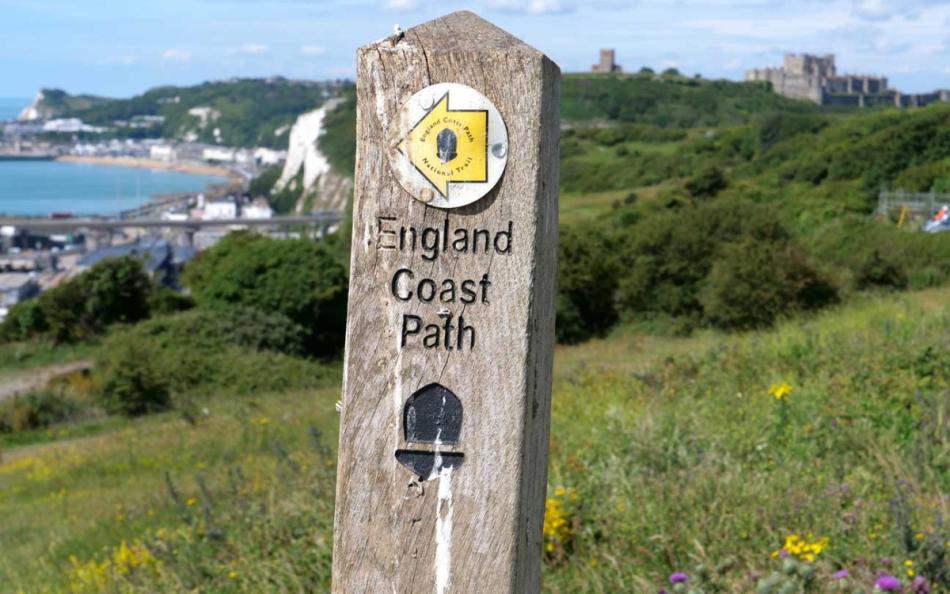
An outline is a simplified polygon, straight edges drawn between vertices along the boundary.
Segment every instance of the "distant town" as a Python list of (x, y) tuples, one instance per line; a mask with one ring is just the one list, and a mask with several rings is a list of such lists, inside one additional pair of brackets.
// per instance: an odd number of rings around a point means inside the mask
[[(276, 237), (322, 237), (336, 229), (341, 217), (338, 211), (326, 210), (277, 216), (265, 196), (252, 196), (249, 182), (266, 169), (285, 166), (289, 151), (266, 148), (240, 148), (200, 142), (196, 140), (134, 139), (85, 140), (106, 131), (102, 127), (89, 125), (77, 118), (46, 118), (33, 106), (26, 108), (17, 121), (1, 123), (0, 161), (60, 160), (167, 170), (222, 177), (223, 181), (198, 192), (153, 196), (145, 204), (107, 216), (79, 217), (70, 212), (51, 212), (44, 216), (6, 217), (0, 204), (0, 321), (12, 306), (72, 278), (105, 258), (127, 255), (141, 256), (148, 272), (158, 281), (174, 289), (184, 264), (234, 230), (252, 229)], [(162, 125), (164, 117), (149, 115), (116, 122), (117, 126), (132, 128)], [(214, 110), (198, 107), (188, 112), (200, 122), (215, 117)], [(292, 176), (303, 167), (304, 156), (294, 156)], [(62, 142), (59, 135), (73, 138)]]

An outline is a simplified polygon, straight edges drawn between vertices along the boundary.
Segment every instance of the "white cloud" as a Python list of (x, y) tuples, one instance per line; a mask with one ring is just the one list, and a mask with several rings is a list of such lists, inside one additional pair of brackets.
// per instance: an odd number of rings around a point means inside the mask
[(183, 49), (172, 48), (165, 50), (162, 54), (162, 58), (167, 61), (189, 62), (191, 59), (191, 52)]
[(115, 65), (131, 65), (136, 64), (139, 60), (139, 56), (110, 56), (102, 60), (102, 64)]
[(485, 0), (486, 8), (504, 11), (525, 13), (532, 14), (541, 14), (570, 12), (576, 9), (574, 2), (563, 0)]
[(300, 47), (299, 52), (300, 54), (308, 56), (322, 56), (326, 54), (327, 50), (325, 47), (317, 45), (304, 45)]
[(383, 9), (391, 11), (410, 11), (418, 9), (422, 3), (420, 0), (385, 0), (383, 3)]
[[(477, 4), (484, 9), (505, 12), (532, 14), (544, 14), (573, 12), (577, 7), (577, 0), (480, 0)], [(418, 10), (436, 4), (435, 0), (383, 0), (382, 5), (384, 10), (405, 12)], [(623, 5), (629, 7), (632, 3), (627, 3)]]
[(856, 17), (868, 20), (891, 20), (898, 17), (907, 18), (916, 18), (921, 12), (929, 7), (945, 5), (945, 0), (852, 0), (852, 12)]
[(249, 43), (241, 46), (237, 51), (239, 53), (255, 55), (266, 53), (270, 50), (269, 46), (259, 43)]

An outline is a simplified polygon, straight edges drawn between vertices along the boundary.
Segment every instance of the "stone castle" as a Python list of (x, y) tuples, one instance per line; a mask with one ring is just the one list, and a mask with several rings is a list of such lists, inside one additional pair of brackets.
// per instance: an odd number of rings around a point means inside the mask
[(591, 71), (597, 73), (622, 73), (623, 71), (622, 66), (616, 63), (615, 50), (613, 49), (600, 49), (600, 61), (592, 66)]
[(748, 81), (766, 81), (771, 83), (775, 92), (787, 97), (810, 100), (820, 105), (848, 105), (852, 106), (893, 105), (900, 107), (918, 107), (941, 101), (950, 101), (950, 90), (942, 90), (921, 94), (905, 94), (890, 88), (886, 77), (848, 74), (838, 75), (833, 54), (818, 56), (806, 54), (785, 54), (783, 67), (748, 70), (744, 78)]

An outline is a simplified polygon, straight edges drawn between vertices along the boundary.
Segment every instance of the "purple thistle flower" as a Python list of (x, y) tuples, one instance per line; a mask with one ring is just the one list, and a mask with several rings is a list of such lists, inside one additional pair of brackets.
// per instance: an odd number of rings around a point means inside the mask
[(684, 583), (688, 581), (688, 575), (683, 572), (676, 572), (670, 575), (669, 580), (671, 584)]
[(789, 556), (789, 552), (783, 548), (780, 552), (779, 556), (783, 559), (787, 558)]
[(883, 575), (876, 580), (875, 587), (880, 590), (887, 591), (901, 591), (901, 583), (899, 579), (890, 575)]
[(849, 571), (846, 569), (842, 569), (832, 575), (833, 579), (844, 579), (849, 577), (850, 575)]
[(930, 594), (930, 590), (928, 585), (924, 577), (918, 575), (911, 584), (911, 590), (912, 594)]

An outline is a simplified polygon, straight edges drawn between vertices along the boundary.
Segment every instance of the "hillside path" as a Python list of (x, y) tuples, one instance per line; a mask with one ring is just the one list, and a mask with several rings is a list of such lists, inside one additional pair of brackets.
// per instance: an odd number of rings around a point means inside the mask
[(22, 371), (6, 376), (0, 376), (0, 402), (18, 395), (43, 388), (53, 379), (59, 376), (92, 368), (92, 361), (85, 360), (59, 364)]

